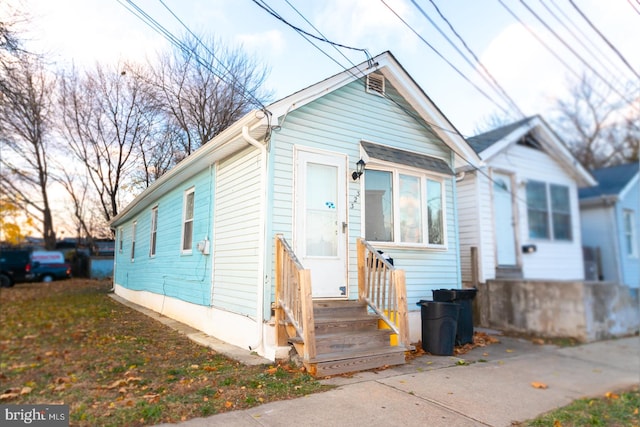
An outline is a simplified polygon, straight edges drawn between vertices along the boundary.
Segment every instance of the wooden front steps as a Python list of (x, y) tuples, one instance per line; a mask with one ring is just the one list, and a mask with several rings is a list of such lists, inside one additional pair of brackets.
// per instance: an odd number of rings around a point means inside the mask
[[(313, 302), (313, 306), (315, 326), (316, 350), (317, 356), (313, 359), (305, 362), (310, 373), (316, 376), (327, 376), (382, 367), (386, 365), (396, 365), (405, 363), (405, 348), (401, 346), (391, 346), (390, 341), (391, 329), (378, 329), (378, 316), (368, 313), (366, 304), (362, 302), (341, 300), (323, 300)], [(299, 336), (293, 336), (289, 341), (293, 343), (299, 354), (303, 354), (304, 344)]]

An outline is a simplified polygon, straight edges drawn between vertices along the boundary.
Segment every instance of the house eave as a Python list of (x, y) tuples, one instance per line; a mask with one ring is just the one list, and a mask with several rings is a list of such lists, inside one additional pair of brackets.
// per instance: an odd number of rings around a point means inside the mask
[(253, 110), (198, 149), (158, 179), (136, 197), (110, 221), (110, 227), (114, 229), (146, 209), (157, 200), (160, 195), (165, 194), (222, 159), (227, 157), (251, 145), (242, 137), (242, 129), (246, 127), (253, 138), (262, 140), (269, 126), (268, 119), (261, 110)]
[(580, 199), (579, 203), (580, 207), (581, 208), (606, 207), (613, 206), (619, 201), (619, 197), (616, 195), (601, 195), (597, 196), (583, 199)]

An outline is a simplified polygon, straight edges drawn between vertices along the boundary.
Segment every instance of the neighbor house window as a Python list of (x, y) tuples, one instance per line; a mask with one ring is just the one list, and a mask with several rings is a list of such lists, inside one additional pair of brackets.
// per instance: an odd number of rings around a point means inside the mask
[(444, 235), (443, 204), (442, 199), (443, 193), (441, 181), (431, 179), (424, 175), (413, 173), (406, 173), (395, 170), (378, 170), (366, 169), (365, 174), (365, 236), (367, 240), (377, 242), (388, 242), (404, 244), (435, 245), (444, 245)]
[(118, 247), (119, 253), (122, 253), (123, 251), (123, 247), (124, 233), (122, 228), (119, 228), (118, 231), (118, 239), (119, 237)]
[(194, 189), (190, 189), (185, 192), (184, 199), (183, 217), (182, 244), (182, 252), (192, 252), (193, 234), (194, 206)]
[(135, 251), (136, 235), (137, 221), (134, 221), (132, 227), (132, 237), (131, 256), (131, 261), (133, 262), (135, 258)]
[(569, 194), (569, 188), (566, 186), (551, 184), (535, 181), (529, 181), (526, 185), (527, 208), (529, 231), (529, 237), (535, 239), (572, 240), (572, 232), (571, 209)]
[(638, 256), (637, 239), (636, 235), (635, 222), (635, 214), (633, 210), (624, 210), (623, 214), (624, 230), (624, 234), (625, 250), (627, 255), (633, 257)]
[(158, 212), (158, 208), (157, 206), (152, 209), (151, 214), (151, 226), (150, 249), (150, 256), (155, 256), (156, 252), (157, 225)]

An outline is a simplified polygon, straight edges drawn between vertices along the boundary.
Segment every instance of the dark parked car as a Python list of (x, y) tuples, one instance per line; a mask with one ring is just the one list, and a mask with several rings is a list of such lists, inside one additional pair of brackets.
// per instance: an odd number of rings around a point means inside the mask
[(32, 281), (35, 276), (33, 272), (32, 250), (26, 250), (0, 249), (0, 287), (10, 287), (19, 282), (25, 282)]
[(71, 278), (71, 265), (65, 262), (65, 259), (63, 253), (59, 251), (34, 251), (31, 256), (33, 263), (32, 270), (34, 274), (34, 281), (50, 282), (54, 280)]

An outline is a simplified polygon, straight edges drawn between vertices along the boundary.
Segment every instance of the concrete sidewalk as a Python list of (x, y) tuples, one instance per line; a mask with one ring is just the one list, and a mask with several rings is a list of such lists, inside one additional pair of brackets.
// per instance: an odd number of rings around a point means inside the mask
[[(220, 426), (378, 426), (509, 426), (532, 418), (583, 397), (602, 396), (607, 392), (637, 386), (640, 382), (640, 336), (563, 348), (547, 345), (536, 345), (527, 340), (498, 336), (499, 343), (475, 349), (461, 357), (423, 356), (416, 358), (401, 366), (379, 371), (371, 371), (322, 380), (338, 387), (330, 391), (292, 400), (269, 403), (250, 409), (190, 420), (179, 425), (185, 427)], [(544, 383), (549, 387), (545, 389), (534, 388), (532, 382)]]

